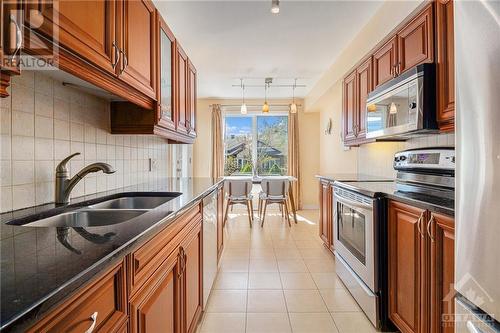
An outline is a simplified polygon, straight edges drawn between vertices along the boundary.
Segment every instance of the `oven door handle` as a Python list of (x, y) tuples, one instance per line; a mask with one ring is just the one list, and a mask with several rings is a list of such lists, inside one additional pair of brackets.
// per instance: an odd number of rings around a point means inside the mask
[(357, 207), (366, 209), (371, 210), (373, 210), (373, 206), (368, 204), (363, 203), (349, 199), (346, 198), (337, 194), (334, 194), (334, 196), (338, 201), (347, 205)]

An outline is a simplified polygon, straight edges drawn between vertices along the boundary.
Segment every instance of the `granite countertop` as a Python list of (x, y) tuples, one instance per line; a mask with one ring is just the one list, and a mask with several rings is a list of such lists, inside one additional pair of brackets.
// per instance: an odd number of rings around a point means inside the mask
[(353, 182), (357, 181), (362, 182), (386, 182), (384, 181), (390, 182), (394, 180), (388, 178), (382, 177), (363, 174), (353, 173), (329, 173), (327, 174), (316, 175), (317, 178), (326, 180), (334, 182), (335, 181), (346, 181)]
[[(45, 215), (47, 211), (55, 208), (54, 203), (2, 214), (0, 226), (1, 263), (0, 272), (1, 290), (0, 327), (1, 331), (22, 331), (43, 314), (69, 295), (94, 276), (122, 260), (124, 256), (143, 244), (187, 209), (197, 203), (219, 185), (222, 179), (216, 180), (208, 178), (164, 178), (151, 183), (127, 187), (71, 200), (71, 206), (75, 208), (88, 205), (89, 201), (128, 192), (178, 192), (182, 194), (154, 209), (123, 223), (105, 226), (82, 228), (27, 227), (5, 224), (7, 222), (34, 214)], [(64, 239), (70, 246), (64, 244), (59, 239)]]
[(385, 197), (403, 202), (412, 205), (438, 213), (442, 213), (447, 215), (454, 216), (454, 200), (449, 198), (432, 196), (425, 194), (409, 192), (405, 192), (398, 190), (396, 183), (394, 181), (388, 182), (346, 181), (336, 181), (335, 184), (347, 189), (359, 192), (362, 194), (373, 197)]

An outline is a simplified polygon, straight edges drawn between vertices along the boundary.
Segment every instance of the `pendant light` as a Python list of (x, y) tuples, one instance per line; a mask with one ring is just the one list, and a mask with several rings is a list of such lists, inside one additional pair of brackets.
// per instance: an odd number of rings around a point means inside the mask
[(297, 79), (296, 78), (292, 89), (292, 103), (290, 105), (289, 110), (290, 108), (290, 113), (294, 114), (297, 113), (297, 106), (294, 99), (294, 92), (296, 87), (297, 81)]
[(279, 4), (279, 0), (272, 0), (271, 11), (272, 14), (279, 14), (280, 10)]
[(248, 111), (247, 108), (247, 106), (245, 102), (245, 87), (243, 83), (243, 79), (240, 79), (241, 83), (242, 91), (242, 104), (240, 110), (241, 114), (246, 115)]
[(393, 101), (390, 105), (389, 112), (391, 114), (397, 114), (398, 112), (398, 110), (396, 105)]
[(262, 112), (265, 113), (269, 113), (269, 106), (267, 100), (267, 89), (271, 81), (269, 81), (266, 77), (265, 86), (265, 99), (264, 103), (262, 107)]

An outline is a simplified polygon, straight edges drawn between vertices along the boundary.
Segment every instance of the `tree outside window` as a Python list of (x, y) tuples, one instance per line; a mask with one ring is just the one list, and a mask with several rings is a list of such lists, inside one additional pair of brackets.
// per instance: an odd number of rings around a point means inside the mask
[(225, 118), (225, 133), (224, 137), (225, 151), (225, 175), (242, 175), (249, 176), (256, 175), (260, 176), (277, 175), (286, 175), (288, 171), (287, 169), (288, 147), (288, 117), (284, 115), (275, 115), (265, 116), (257, 115), (239, 116), (227, 115)]

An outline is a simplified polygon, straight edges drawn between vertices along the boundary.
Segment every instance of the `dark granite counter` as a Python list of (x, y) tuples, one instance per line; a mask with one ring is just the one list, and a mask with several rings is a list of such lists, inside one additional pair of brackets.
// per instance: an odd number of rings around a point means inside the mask
[(355, 173), (330, 173), (328, 174), (316, 175), (316, 178), (322, 179), (333, 182), (335, 181), (356, 182), (383, 182), (387, 181), (388, 182), (393, 181), (392, 179), (381, 177)]
[(6, 224), (7, 222), (34, 214), (45, 215), (47, 211), (55, 208), (54, 203), (2, 214), (0, 226), (0, 257), (1, 261), (0, 274), (1, 289), (0, 328), (2, 332), (23, 331), (53, 307), (95, 276), (123, 259), (125, 255), (137, 248), (174, 220), (177, 216), (197, 203), (205, 196), (215, 189), (222, 180), (213, 180), (209, 178), (168, 178), (158, 180), (153, 183), (132, 186), (88, 196), (73, 199), (69, 207), (80, 208), (96, 200), (126, 192), (178, 192), (182, 194), (158, 207), (123, 223), (105, 226), (83, 228), (51, 227), (25, 227)]
[(435, 212), (444, 214), (454, 216), (454, 200), (443, 197), (438, 197), (417, 193), (404, 192), (397, 189), (395, 182), (362, 182), (336, 181), (335, 184), (344, 188), (361, 193), (368, 196), (377, 197), (385, 197), (392, 199)]

